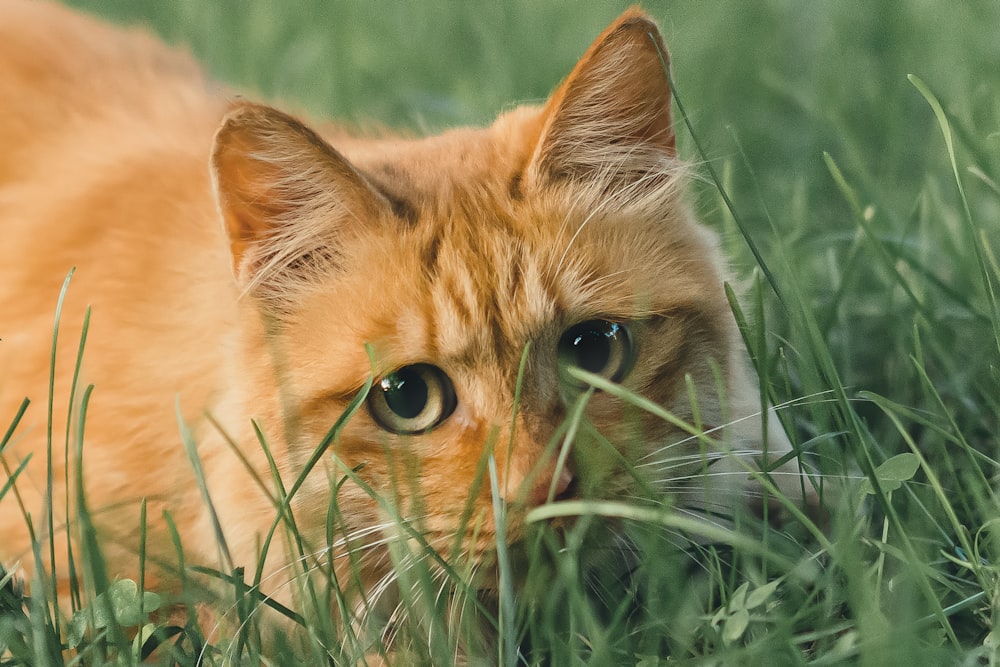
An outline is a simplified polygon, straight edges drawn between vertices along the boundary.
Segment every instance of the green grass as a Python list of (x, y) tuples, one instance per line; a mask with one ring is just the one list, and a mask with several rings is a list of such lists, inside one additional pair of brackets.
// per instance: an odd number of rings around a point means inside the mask
[[(749, 523), (697, 550), (698, 567), (672, 540), (672, 515), (616, 505), (589, 510), (628, 517), (641, 563), (630, 585), (641, 605), (614, 599), (595, 605), (586, 591), (586, 525), (568, 535), (564, 554), (540, 531), (524, 586), (546, 594), (500, 600), (501, 639), (486, 662), (518, 664), (513, 650), (530, 646), (528, 664), (661, 664), (667, 658), (699, 664), (995, 664), (993, 620), (1000, 610), (996, 492), (1000, 406), (1000, 306), (994, 294), (1000, 277), (1000, 5), (990, 0), (857, 3), (804, 3), (775, 0), (756, 3), (672, 3), (652, 6), (671, 49), (675, 87), (691, 130), (679, 129), (681, 153), (700, 166), (692, 197), (706, 222), (721, 231), (738, 280), (746, 338), (765, 386), (794, 439), (844, 491), (824, 536), (788, 536)], [(172, 41), (188, 44), (218, 77), (325, 116), (427, 130), (463, 123), (483, 123), (513, 102), (542, 99), (625, 3), (391, 3), (95, 0), (77, 3), (125, 20), (146, 19)], [(88, 663), (133, 661), (138, 649), (120, 626), (141, 626), (157, 600), (125, 587), (114, 596), (81, 595), (80, 641)], [(59, 662), (57, 643), (73, 635), (38, 595), (22, 607), (11, 582), (0, 578), (0, 643), (40, 665)], [(260, 646), (254, 627), (219, 642), (192, 618), (158, 630), (176, 645), (174, 658), (188, 665), (206, 640), (210, 664), (241, 652), (246, 663), (258, 663)], [(418, 662), (445, 665), (464, 627), (442, 633), (441, 610), (424, 597), (424, 624), (400, 628)], [(357, 650), (354, 640), (313, 609), (299, 610), (342, 663)], [(83, 545), (82, 563), (99, 572), (99, 545)], [(261, 602), (236, 585), (242, 618)], [(430, 591), (433, 584), (417, 569), (415, 587)]]

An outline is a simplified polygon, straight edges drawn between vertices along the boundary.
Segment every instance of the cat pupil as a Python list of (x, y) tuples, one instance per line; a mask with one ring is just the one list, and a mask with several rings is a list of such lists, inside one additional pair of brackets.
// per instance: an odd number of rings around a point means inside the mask
[(592, 329), (576, 336), (571, 343), (575, 353), (575, 365), (588, 372), (597, 373), (604, 369), (608, 362), (611, 354), (610, 343), (605, 332)]
[(621, 381), (631, 369), (635, 356), (635, 352), (630, 333), (626, 325), (605, 320), (589, 320), (573, 326), (566, 330), (560, 340), (558, 351), (559, 362), (562, 367), (575, 367), (585, 371), (603, 376), (615, 382)]
[(428, 389), (426, 382), (411, 368), (405, 368), (390, 375), (382, 380), (381, 385), (388, 407), (396, 414), (405, 419), (412, 419), (420, 415), (427, 405)]

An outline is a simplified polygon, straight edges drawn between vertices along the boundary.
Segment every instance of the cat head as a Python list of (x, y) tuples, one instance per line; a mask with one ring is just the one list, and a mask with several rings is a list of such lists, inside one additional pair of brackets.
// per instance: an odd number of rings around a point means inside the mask
[[(750, 474), (728, 454), (733, 447), (758, 455), (764, 448), (758, 395), (744, 373), (744, 355), (723, 288), (724, 277), (714, 237), (694, 221), (680, 196), (686, 168), (676, 156), (666, 52), (656, 26), (635, 9), (626, 13), (601, 34), (545, 105), (510, 110), (485, 129), (458, 129), (424, 139), (326, 140), (303, 124), (271, 108), (249, 103), (235, 104), (217, 135), (211, 166), (235, 274), (247, 313), (266, 322), (246, 347), (249, 409), (275, 402), (254, 392), (277, 391), (279, 409), (262, 424), (284, 442), (280, 463), (295, 473), (371, 377), (375, 379), (364, 406), (341, 427), (326, 459), (338, 462), (300, 490), (299, 505), (324, 526), (334, 484), (349, 476), (336, 493), (348, 531), (377, 540), (388, 511), (413, 522), (433, 545), (450, 546), (460, 533), (463, 550), (483, 556), (496, 548), (495, 500), (505, 501), (507, 539), (521, 536), (525, 511), (548, 501), (569, 498), (671, 497), (679, 504), (705, 503), (706, 477), (720, 488), (741, 486)], [(593, 389), (581, 369), (672, 413), (666, 419), (609, 389)], [(789, 450), (780, 429), (771, 428), (769, 449), (779, 454)], [(711, 451), (680, 422), (711, 434), (718, 451)], [(365, 487), (392, 501), (380, 506)], [(709, 502), (738, 502), (739, 492)]]

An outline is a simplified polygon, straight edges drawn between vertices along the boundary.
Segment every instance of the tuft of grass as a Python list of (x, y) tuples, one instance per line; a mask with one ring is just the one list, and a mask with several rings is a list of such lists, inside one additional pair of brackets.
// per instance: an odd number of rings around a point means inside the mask
[[(997, 477), (1000, 410), (1000, 305), (997, 301), (1000, 175), (1000, 6), (991, 0), (816, 4), (776, 0), (753, 4), (675, 3), (648, 8), (661, 20), (671, 51), (675, 92), (685, 111), (679, 149), (706, 177), (693, 185), (695, 204), (707, 223), (720, 231), (735, 272), (733, 307), (762, 385), (796, 446), (819, 470), (812, 480), (830, 501), (828, 522), (818, 527), (803, 517), (781, 532), (749, 516), (717, 529), (688, 523), (664, 504), (561, 504), (538, 509), (524, 548), (505, 557), (524, 572), (517, 596), (509, 574), (500, 590), (499, 617), (488, 613), (466, 586), (469, 572), (444, 571), (457, 592), (440, 599), (440, 562), (393, 551), (404, 580), (404, 621), (393, 629), (404, 656), (416, 664), (452, 665), (459, 645), (471, 646), (491, 665), (661, 664), (675, 660), (721, 664), (991, 664), (1000, 659), (992, 627), (1000, 609)], [(75, 1), (121, 21), (142, 20), (172, 41), (187, 44), (222, 79), (326, 116), (422, 129), (485, 121), (514, 100), (541, 100), (624, 3), (529, 2), (389, 5), (313, 0), (286, 5), (248, 0)], [(0, 664), (133, 664), (154, 653), (165, 665), (291, 663), (357, 664), (384, 652), (383, 641), (339, 624), (329, 610), (347, 614), (340, 581), (306, 591), (301, 609), (276, 608), (259, 594), (262, 573), (210, 572), (239, 622), (221, 635), (194, 615), (159, 614), (167, 604), (139, 582), (109, 581), (97, 540), (85, 540), (80, 554), (68, 554), (75, 569), (72, 617), (59, 618), (49, 581), (32, 582), (30, 599), (24, 597), (15, 568), (0, 574)], [(266, 609), (306, 628), (309, 641), (267, 640), (256, 621)], [(88, 391), (83, 387), (80, 407), (67, 424), (63, 456), (82, 457)], [(603, 521), (622, 521), (629, 539), (607, 560), (593, 560)], [(299, 540), (288, 500), (296, 490), (277, 487), (275, 539)], [(579, 517), (561, 540), (545, 527), (556, 512)], [(336, 542), (340, 506), (331, 494), (329, 543)], [(205, 600), (195, 578), (180, 600)], [(482, 625), (499, 633), (496, 645), (480, 638)], [(343, 483), (360, 483), (354, 471), (344, 470)], [(81, 525), (87, 525), (86, 499), (80, 496)], [(637, 410), (656, 409), (626, 395)]]

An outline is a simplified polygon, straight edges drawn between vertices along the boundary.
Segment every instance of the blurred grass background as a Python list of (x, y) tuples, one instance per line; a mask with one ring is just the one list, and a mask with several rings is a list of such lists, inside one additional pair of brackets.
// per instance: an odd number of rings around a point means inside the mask
[[(963, 660), (996, 659), (989, 633), (1000, 606), (995, 589), (997, 539), (991, 530), (998, 507), (993, 487), (981, 480), (996, 480), (1000, 407), (1000, 324), (992, 291), (1000, 277), (993, 253), (1000, 236), (1000, 4), (994, 0), (905, 0), (818, 2), (763, 0), (743, 3), (649, 2), (645, 8), (659, 20), (671, 53), (676, 89), (705, 152), (701, 155), (678, 118), (681, 151), (706, 177), (694, 184), (693, 200), (706, 222), (719, 230), (745, 292), (759, 366), (777, 401), (812, 396), (802, 408), (784, 412), (797, 442), (811, 442), (825, 471), (854, 473), (900, 452), (918, 451), (928, 463), (911, 484), (868, 517), (835, 531), (847, 556), (830, 554), (835, 564), (825, 585), (833, 592), (808, 599), (809, 609), (783, 612), (823, 619), (855, 619), (827, 636), (826, 655), (873, 664), (960, 662), (952, 653), (920, 653), (943, 642), (947, 627), (968, 651)], [(188, 46), (220, 80), (322, 117), (429, 132), (457, 124), (482, 124), (513, 103), (543, 100), (597, 35), (629, 2), (356, 2), (317, 0), (72, 0), (74, 4), (122, 22), (147, 24), (173, 43)], [(917, 75), (942, 103), (952, 132), (962, 199), (938, 119), (908, 75)], [(982, 565), (993, 577), (960, 578), (970, 567), (951, 564), (960, 534), (975, 537)], [(929, 571), (939, 598), (929, 599), (926, 588), (893, 584), (893, 561), (897, 572)], [(767, 287), (739, 229), (754, 241), (783, 298)], [(711, 165), (734, 203), (738, 225), (707, 175)], [(824, 656), (805, 650), (784, 654), (792, 664)], [(943, 621), (942, 609), (952, 604), (966, 605)], [(932, 489), (930, 470), (940, 475), (942, 489)], [(921, 564), (898, 554), (920, 552)], [(902, 533), (920, 547), (896, 543)], [(795, 646), (811, 645), (796, 634)]]

